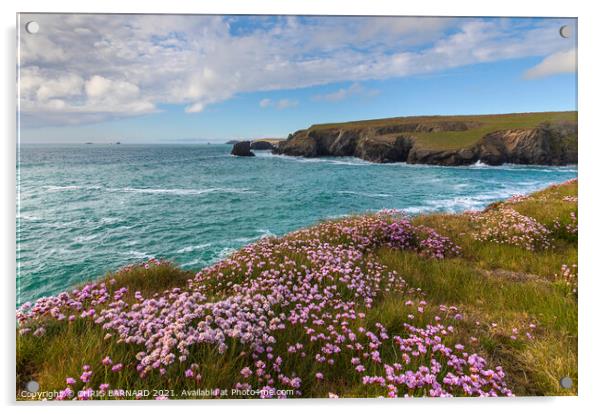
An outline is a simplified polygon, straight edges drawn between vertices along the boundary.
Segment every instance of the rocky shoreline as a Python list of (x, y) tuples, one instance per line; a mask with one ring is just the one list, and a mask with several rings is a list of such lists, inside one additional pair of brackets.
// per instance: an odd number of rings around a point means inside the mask
[[(484, 129), (483, 135), (478, 135), (482, 126), (478, 117), (473, 117), (469, 120), (447, 120), (443, 118), (424, 122), (398, 121), (372, 127), (368, 121), (364, 126), (353, 123), (321, 127), (313, 127), (295, 132), (273, 149), (273, 153), (294, 156), (310, 157), (333, 156), (353, 156), (369, 161), (379, 163), (406, 162), (412, 164), (426, 164), (450, 166), (468, 165), (480, 162), (490, 165), (498, 165), (506, 163), (548, 165), (564, 165), (577, 163), (577, 123), (569, 121), (553, 122), (542, 122), (534, 126), (493, 129)], [(477, 135), (476, 139), (471, 144), (453, 148), (434, 148), (423, 143), (420, 138), (439, 133), (451, 133), (453, 137), (465, 134)]]

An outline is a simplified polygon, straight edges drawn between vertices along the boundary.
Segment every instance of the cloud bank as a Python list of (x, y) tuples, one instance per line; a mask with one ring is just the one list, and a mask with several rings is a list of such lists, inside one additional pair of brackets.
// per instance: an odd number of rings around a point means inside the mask
[(525, 72), (525, 78), (531, 79), (566, 73), (575, 73), (577, 69), (577, 53), (576, 49), (571, 49), (569, 50), (555, 53), (545, 58), (544, 60), (534, 67)]
[[(437, 72), (466, 65), (535, 56), (544, 58), (541, 64), (530, 70), (526, 76), (535, 77), (570, 69), (567, 63), (575, 49), (575, 42), (558, 36), (558, 21), (544, 19), (536, 20), (364, 17), (183, 16), (122, 15), (21, 15), (21, 25), (33, 19), (40, 23), (40, 31), (32, 36), (21, 30), (19, 45), (20, 68), (19, 91), (23, 126), (81, 124), (146, 114), (161, 110), (161, 105), (182, 105), (184, 111), (192, 115), (241, 93), (293, 89), (346, 81), (352, 86), (315, 99), (335, 101), (351, 96), (374, 93), (361, 86), (361, 81), (392, 78)], [(297, 101), (284, 99), (279, 101), (260, 101), (260, 107), (290, 108), (298, 105)]]

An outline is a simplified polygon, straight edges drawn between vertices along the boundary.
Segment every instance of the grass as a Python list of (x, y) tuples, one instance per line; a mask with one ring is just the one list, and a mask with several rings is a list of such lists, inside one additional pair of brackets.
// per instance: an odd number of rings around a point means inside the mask
[[(461, 248), (461, 255), (438, 260), (390, 247), (379, 247), (356, 264), (366, 272), (376, 263), (402, 276), (405, 283), (403, 287), (379, 293), (370, 309), (364, 306), (365, 320), (354, 320), (351, 325), (353, 329), (382, 323), (391, 337), (408, 335), (404, 327), (412, 314), (414, 326), (425, 326), (441, 313), (441, 305), (456, 306), (464, 317), (445, 319), (454, 328), (445, 341), (451, 346), (456, 343), (466, 344), (467, 352), (482, 355), (492, 366), (499, 365), (506, 371), (508, 385), (516, 395), (577, 395), (577, 296), (559, 275), (562, 264), (577, 264), (577, 234), (554, 229), (571, 223), (571, 213), (577, 214), (577, 183), (573, 182), (548, 188), (523, 199), (489, 206), (489, 211), (510, 207), (522, 214), (532, 217), (551, 229), (552, 246), (548, 249), (532, 251), (508, 244), (474, 240), (476, 224), (469, 214), (434, 214), (414, 217), (413, 224), (428, 226), (449, 237)], [(154, 371), (143, 379), (135, 372), (136, 354), (143, 346), (121, 343), (113, 337), (105, 338), (106, 331), (89, 319), (78, 319), (68, 324), (48, 317), (46, 321), (46, 335), (17, 335), (17, 398), (21, 399), (24, 384), (33, 379), (40, 383), (43, 391), (62, 390), (67, 377), (79, 377), (83, 364), (90, 364), (94, 375), (90, 385), (97, 388), (103, 382), (122, 389), (168, 390), (169, 398), (192, 398), (186, 391), (192, 389), (230, 389), (241, 380), (241, 368), (254, 364), (250, 351), (243, 345), (231, 339), (226, 353), (220, 354), (211, 344), (194, 345), (187, 361), (199, 363), (200, 380), (184, 376), (185, 364), (173, 363), (162, 376)], [(304, 379), (300, 391), (304, 397), (327, 397), (330, 392), (349, 397), (373, 397), (383, 392), (376, 387), (362, 384), (363, 375), (379, 375), (376, 367), (367, 366), (366, 373), (355, 372), (349, 365), (350, 354), (343, 350), (344, 357), (326, 367), (298, 353), (288, 354), (282, 366), (283, 372), (291, 372)], [(168, 263), (146, 268), (137, 265), (126, 271), (106, 275), (104, 281), (116, 280), (109, 288), (111, 295), (124, 286), (131, 288), (122, 300), (131, 304), (135, 302), (134, 292), (139, 291), (146, 297), (158, 296), (173, 287), (190, 288), (193, 274)], [(246, 273), (225, 263), (206, 284), (207, 300), (218, 300), (231, 294), (231, 285), (259, 278), (265, 267)], [(322, 352), (318, 342), (309, 341), (300, 325), (276, 331), (273, 355), (286, 355), (289, 345), (302, 343), (307, 356)], [(306, 257), (286, 248), (275, 247), (267, 267), (299, 271), (310, 264)], [(346, 235), (329, 230), (322, 233), (323, 241), (344, 246), (350, 242)], [(399, 351), (392, 346), (381, 349), (382, 360), (392, 363), (400, 361)], [(100, 363), (106, 355), (125, 364), (123, 371), (114, 372)], [(559, 379), (566, 376), (571, 377), (575, 385), (572, 389), (561, 389)], [(416, 302), (426, 300), (422, 313), (403, 304), (409, 300)], [(302, 232), (284, 236), (286, 240), (301, 242), (310, 234)], [(353, 292), (337, 284), (345, 300), (354, 300)], [(312, 380), (319, 371), (324, 374), (324, 381)]]
[(566, 122), (577, 123), (577, 111), (564, 112), (519, 113), (515, 114), (457, 116), (426, 116), (390, 118), (339, 123), (334, 123), (313, 125), (310, 129), (316, 130), (331, 129), (349, 129), (382, 127), (393, 125), (422, 123), (426, 124), (438, 122), (465, 122), (471, 125), (468, 130), (460, 131), (413, 132), (412, 136), (416, 137), (416, 145), (422, 148), (429, 149), (451, 150), (471, 146), (486, 134), (497, 131), (518, 128), (534, 128), (545, 122), (553, 123)]

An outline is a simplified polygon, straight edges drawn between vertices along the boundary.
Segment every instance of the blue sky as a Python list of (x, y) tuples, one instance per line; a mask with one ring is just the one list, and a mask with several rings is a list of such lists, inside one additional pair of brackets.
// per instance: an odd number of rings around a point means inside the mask
[[(285, 17), (153, 16), (97, 16), (21, 15), (21, 25), (33, 19), (40, 22), (41, 32), (35, 35), (21, 34), (20, 49), (21, 142), (38, 142), (219, 142), (234, 138), (279, 137), (316, 123), (424, 114), (473, 114), (576, 110), (576, 21), (568, 19), (500, 19)], [(573, 28), (573, 37), (561, 38), (558, 29), (564, 24)]]

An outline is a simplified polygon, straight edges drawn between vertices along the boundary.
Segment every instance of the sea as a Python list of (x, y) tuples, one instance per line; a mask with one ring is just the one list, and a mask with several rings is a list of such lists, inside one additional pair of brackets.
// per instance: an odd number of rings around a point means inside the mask
[(577, 165), (560, 167), (511, 165), (492, 167), (480, 164), (463, 167), (412, 165), (404, 163), (376, 164), (353, 158), (305, 158), (274, 155), (267, 151), (256, 151), (256, 157), (235, 157), (230, 155), (231, 145), (104, 145), (24, 145), (19, 147), (17, 170), (17, 305), (59, 292), (78, 284), (96, 279), (125, 265), (153, 258), (167, 259), (186, 269), (199, 270), (227, 256), (237, 249), (263, 237), (276, 236), (332, 218), (384, 209), (399, 209), (411, 214), (476, 210), (516, 194), (526, 194), (577, 176)]

